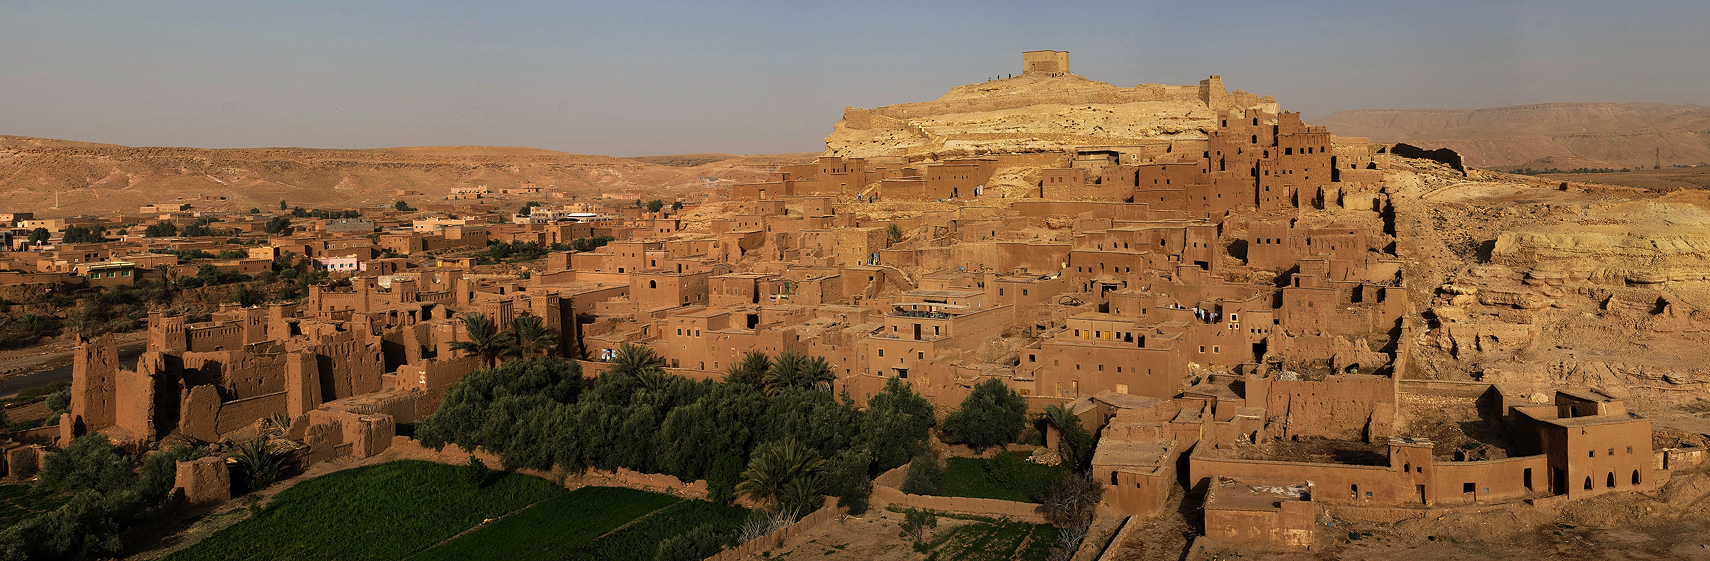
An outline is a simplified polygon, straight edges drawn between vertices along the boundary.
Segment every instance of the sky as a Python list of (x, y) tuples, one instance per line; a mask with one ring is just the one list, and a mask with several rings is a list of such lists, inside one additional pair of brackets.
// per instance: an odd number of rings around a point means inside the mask
[(485, 1), (243, 2), (0, 0), (0, 134), (138, 146), (361, 148), (440, 145), (524, 146), (590, 154), (633, 156), (712, 152), (752, 154), (819, 151), (845, 108), (928, 101), (956, 86), (1020, 71), (1020, 52), (1040, 49), (1069, 50), (1074, 73), (1120, 86), (1148, 83), (1189, 84), (1218, 73), (1228, 88), (1276, 96), (1282, 107), (1315, 118), (1344, 109), (1473, 108), (1548, 102), (1648, 102), (1710, 105), (1710, 2), (1663, 0), (1624, 2), (1424, 1), (1154, 2), (529, 2)]

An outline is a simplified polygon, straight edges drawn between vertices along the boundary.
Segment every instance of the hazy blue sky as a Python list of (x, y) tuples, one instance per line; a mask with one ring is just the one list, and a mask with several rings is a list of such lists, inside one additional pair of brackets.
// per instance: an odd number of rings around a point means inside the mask
[(1187, 84), (1220, 73), (1229, 88), (1276, 95), (1283, 107), (1317, 117), (1341, 109), (1438, 107), (1467, 108), (1556, 101), (1637, 101), (1710, 104), (1710, 2), (1654, 0), (1618, 2), (1235, 2), (620, 2), (109, 2), (0, 0), (0, 133), (133, 145), (367, 147), (422, 145), (509, 145), (624, 156), (698, 152), (760, 153), (821, 150), (843, 108), (929, 100), (958, 85), (1019, 71), (1021, 50), (1070, 50), (1075, 73), (1122, 86), (1144, 83)]

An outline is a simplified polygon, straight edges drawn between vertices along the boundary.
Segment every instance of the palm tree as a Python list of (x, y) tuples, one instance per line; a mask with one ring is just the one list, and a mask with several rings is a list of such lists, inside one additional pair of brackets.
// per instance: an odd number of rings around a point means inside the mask
[(607, 374), (623, 375), (641, 378), (655, 372), (662, 373), (666, 363), (663, 358), (656, 355), (652, 348), (642, 345), (624, 343), (614, 357), (608, 363)]
[(766, 396), (772, 397), (785, 388), (797, 385), (796, 380), (800, 372), (807, 366), (808, 360), (807, 356), (794, 351), (786, 350), (779, 355), (777, 359), (763, 377), (762, 389)]
[(730, 383), (746, 383), (756, 387), (762, 387), (765, 375), (772, 366), (770, 358), (762, 352), (752, 350), (745, 354), (739, 363), (731, 366), (727, 371), (725, 382)]
[(796, 479), (812, 476), (821, 470), (827, 463), (817, 452), (803, 445), (791, 437), (766, 443), (758, 447), (748, 467), (741, 475), (741, 481), (735, 486), (735, 492), (740, 496), (747, 496), (760, 501), (774, 501), (782, 498), (787, 485)]
[(812, 356), (796, 374), (796, 385), (808, 389), (826, 392), (831, 392), (836, 379), (835, 373), (828, 361), (822, 356)]
[(462, 320), (468, 341), (454, 341), (449, 344), (452, 349), (483, 357), (489, 368), (496, 366), (498, 359), (509, 353), (513, 345), (511, 334), (497, 330), (496, 325), (485, 314), (472, 312), (463, 315)]
[(830, 391), (836, 376), (830, 365), (823, 357), (806, 355), (795, 351), (783, 351), (770, 369), (764, 373), (762, 386), (764, 393), (769, 397), (774, 396), (784, 388), (793, 387)]
[(511, 331), (516, 341), (515, 350), (521, 356), (531, 356), (538, 353), (542, 356), (547, 355), (558, 346), (558, 334), (553, 330), (547, 328), (540, 317), (525, 314), (514, 318), (511, 323)]

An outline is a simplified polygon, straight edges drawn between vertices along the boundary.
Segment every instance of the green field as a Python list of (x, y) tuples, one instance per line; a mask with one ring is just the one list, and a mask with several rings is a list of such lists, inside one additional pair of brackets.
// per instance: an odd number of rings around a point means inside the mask
[(1062, 478), (1064, 468), (1021, 462), (1016, 465), (1014, 474), (1005, 481), (994, 480), (987, 467), (991, 460), (972, 458), (953, 457), (948, 459), (948, 465), (943, 476), (938, 495), (945, 496), (996, 499), (1021, 502), (1038, 502), (1039, 493)]
[(667, 539), (687, 532), (705, 524), (711, 524), (715, 531), (732, 534), (742, 525), (748, 513), (746, 509), (734, 506), (719, 505), (700, 500), (687, 500), (655, 513), (618, 532), (599, 538), (562, 558), (577, 561), (650, 561), (655, 558), (659, 543)]
[(172, 560), (253, 560), (286, 559), (399, 560), (454, 536), (489, 518), (498, 518), (532, 504), (566, 494), (563, 489), (543, 479), (519, 474), (503, 474), (479, 489), (463, 479), (464, 468), (421, 461), (401, 461), (342, 471), (305, 481), (279, 493), (259, 515), (224, 530), (168, 558)]
[(984, 521), (959, 527), (934, 537), (929, 542), (931, 550), (927, 561), (1044, 561), (1056, 544), (1057, 531), (1053, 526), (1001, 521)]
[(33, 485), (28, 484), (0, 485), (0, 528), (8, 527), (26, 518), (53, 510), (69, 501), (70, 496), (62, 494), (48, 495), (37, 491)]
[[(485, 559), (528, 560), (548, 560), (555, 559), (635, 519), (681, 502), (676, 497), (625, 488), (587, 487), (546, 500), (412, 557), (414, 561)], [(653, 549), (649, 548), (646, 553), (651, 560)]]

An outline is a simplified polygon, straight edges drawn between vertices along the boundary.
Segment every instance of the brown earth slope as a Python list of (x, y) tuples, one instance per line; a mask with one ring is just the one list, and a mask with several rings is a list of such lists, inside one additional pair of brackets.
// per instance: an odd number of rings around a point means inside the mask
[(1310, 124), (1326, 126), (1340, 136), (1365, 136), (1376, 142), (1407, 142), (1429, 148), (1449, 147), (1462, 154), (1470, 166), (1493, 168), (1603, 167), (1654, 166), (1660, 153), (1662, 166), (1710, 162), (1710, 107), (1645, 103), (1550, 103), (1481, 109), (1352, 110), (1333, 113)]
[(422, 192), (411, 200), (443, 199), (454, 187), (486, 185), (495, 190), (527, 183), (581, 198), (626, 188), (653, 191), (688, 190), (760, 180), (778, 165), (811, 161), (811, 154), (703, 157), (687, 161), (667, 156), (664, 162), (567, 153), (533, 148), (469, 146), (455, 147), (413, 147), (357, 150), (289, 148), (210, 149), (158, 147), (130, 147), (0, 135), (0, 208), (33, 212), (47, 217), (83, 214), (133, 213), (141, 205), (209, 194), (228, 197), (226, 202), (197, 207), (243, 209), (276, 205), (282, 199), (294, 205), (360, 206), (392, 203), (397, 188)]

